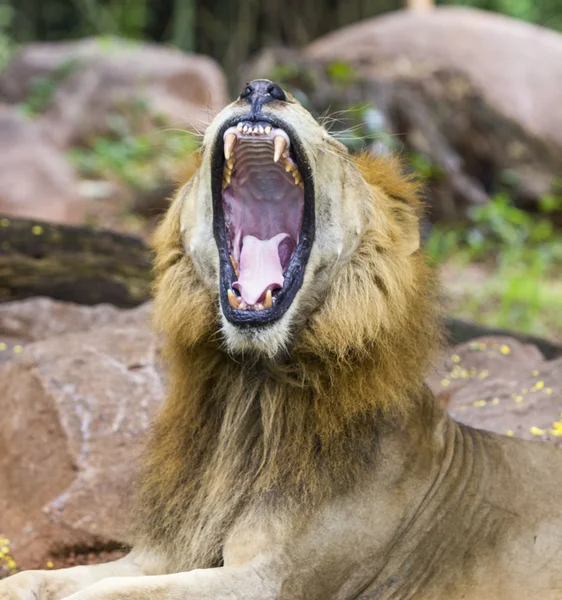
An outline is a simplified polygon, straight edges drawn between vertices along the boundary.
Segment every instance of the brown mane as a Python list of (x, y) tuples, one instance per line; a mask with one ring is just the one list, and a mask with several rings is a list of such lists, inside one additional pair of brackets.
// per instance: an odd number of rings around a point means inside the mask
[(356, 485), (376, 458), (377, 429), (400, 421), (424, 398), (423, 378), (439, 344), (440, 335), (433, 284), (421, 253), (406, 257), (392, 250), (400, 243), (400, 221), (405, 211), (420, 211), (416, 183), (402, 176), (399, 163), (360, 155), (355, 161), (364, 178), (373, 186), (373, 217), (354, 256), (335, 276), (328, 298), (310, 317), (288, 356), (272, 360), (250, 355), (230, 357), (221, 345), (217, 298), (200, 281), (184, 251), (180, 234), (180, 208), (187, 195), (184, 189), (176, 199), (156, 234), (156, 284), (155, 317), (157, 326), (166, 333), (166, 357), (169, 363), (169, 396), (154, 429), (138, 495), (136, 526), (140, 540), (155, 545), (171, 558), (173, 568), (185, 570), (219, 564), (221, 547), (232, 523), (242, 509), (283, 498), (289, 510), (292, 502), (311, 507)]

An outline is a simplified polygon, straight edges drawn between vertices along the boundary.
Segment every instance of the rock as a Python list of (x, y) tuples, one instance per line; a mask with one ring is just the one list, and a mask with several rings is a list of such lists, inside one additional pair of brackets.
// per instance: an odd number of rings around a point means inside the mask
[(562, 357), (562, 344), (551, 341), (547, 339), (529, 334), (483, 325), (478, 323), (455, 318), (448, 318), (445, 322), (447, 338), (450, 345), (459, 345), (464, 342), (487, 336), (501, 336), (513, 338), (524, 344), (535, 346), (538, 348), (545, 359), (550, 360), (558, 357)]
[(121, 117), (138, 121), (137, 125), (146, 125), (146, 120), (164, 120), (172, 126), (199, 131), (216, 111), (227, 103), (226, 79), (216, 62), (205, 56), (185, 54), (174, 48), (148, 43), (141, 44), (118, 39), (89, 38), (75, 42), (29, 44), (20, 51), (0, 76), (0, 100), (11, 103), (29, 102), (38, 81), (50, 83), (50, 89), (38, 111), (41, 115), (39, 121), (57, 145), (64, 147), (86, 141), (93, 136), (107, 134)]
[[(113, 549), (119, 543), (126, 543), (129, 517), (127, 502), (137, 457), (150, 422), (163, 397), (163, 383), (157, 366), (158, 342), (146, 327), (112, 325), (60, 336), (28, 345), (17, 357), (0, 366), (0, 412), (3, 416), (0, 431), (0, 532), (11, 541), (10, 552), (20, 567), (43, 566), (50, 556), (84, 548)], [(82, 328), (84, 315), (71, 311), (73, 323), (70, 327)], [(31, 336), (47, 334), (39, 328), (23, 328)], [(64, 325), (54, 323), (54, 329), (65, 329)], [(96, 314), (101, 322), (109, 316)]]
[(507, 337), (484, 337), (452, 348), (437, 372), (428, 379), (428, 385), (447, 407), (453, 417), (465, 424), (503, 434), (515, 435), (524, 439), (543, 440), (562, 445), (562, 357), (546, 361), (536, 347)]
[(23, 119), (13, 108), (0, 105), (0, 214), (10, 216), (18, 216), (75, 225), (84, 219), (85, 205), (78, 191), (78, 181), (73, 170), (59, 151), (45, 136), (38, 125)]
[(445, 69), (465, 74), (473, 85), (480, 90), (486, 101), (507, 117), (521, 125), (530, 135), (549, 140), (562, 147), (562, 114), (559, 107), (562, 90), (562, 80), (559, 76), (562, 62), (562, 35), (548, 29), (490, 12), (461, 7), (440, 7), (430, 12), (400, 11), (353, 25), (318, 39), (305, 49), (306, 56), (318, 60), (345, 60), (355, 64), (361, 63), (365, 73), (377, 60), (401, 60), (403, 72), (425, 64), (427, 69)]
[(0, 304), (0, 363), (5, 362), (23, 351), (25, 347), (31, 343), (70, 333), (86, 332), (93, 329), (110, 326), (120, 328), (138, 327), (144, 329), (150, 329), (151, 303), (146, 303), (134, 309), (123, 310), (108, 304), (102, 304), (90, 307), (67, 302), (56, 301), (48, 298), (31, 298), (26, 300)]

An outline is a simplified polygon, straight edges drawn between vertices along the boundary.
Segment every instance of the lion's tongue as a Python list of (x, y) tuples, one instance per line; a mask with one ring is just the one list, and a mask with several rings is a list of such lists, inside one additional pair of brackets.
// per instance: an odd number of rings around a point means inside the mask
[(290, 235), (286, 233), (281, 233), (268, 240), (261, 240), (251, 235), (246, 235), (243, 240), (239, 263), (239, 280), (232, 285), (239, 292), (243, 301), (249, 305), (254, 305), (264, 296), (268, 289), (274, 289), (282, 287), (284, 282), (283, 271), (279, 255), (279, 244)]

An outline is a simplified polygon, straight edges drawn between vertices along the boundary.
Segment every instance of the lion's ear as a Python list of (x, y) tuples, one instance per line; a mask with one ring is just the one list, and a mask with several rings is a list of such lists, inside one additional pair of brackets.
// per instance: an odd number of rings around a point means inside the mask
[(417, 251), (420, 247), (420, 224), (418, 215), (414, 207), (402, 201), (397, 201), (393, 207), (393, 212), (399, 227), (399, 233), (396, 242), (397, 248), (406, 255), (410, 255)]

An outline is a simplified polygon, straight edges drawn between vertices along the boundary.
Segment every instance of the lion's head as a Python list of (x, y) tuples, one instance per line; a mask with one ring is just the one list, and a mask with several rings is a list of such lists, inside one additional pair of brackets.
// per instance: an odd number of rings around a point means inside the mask
[[(157, 308), (168, 333), (177, 336), (180, 331), (185, 343), (219, 334), (231, 353), (252, 352), (273, 357), (297, 343), (314, 351), (328, 351), (343, 356), (354, 346), (372, 341), (381, 327), (404, 323), (408, 301), (419, 292), (418, 213), (415, 184), (399, 174), (397, 166), (383, 159), (364, 156), (352, 159), (344, 145), (330, 135), (293, 96), (268, 80), (256, 80), (247, 85), (240, 96), (217, 115), (204, 136), (199, 169), (179, 195), (155, 241), (158, 252), (157, 272), (166, 279), (161, 297), (157, 293)], [(178, 236), (170, 236), (170, 227), (177, 229)]]

